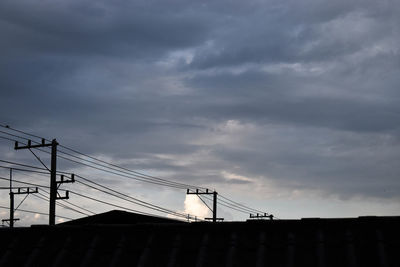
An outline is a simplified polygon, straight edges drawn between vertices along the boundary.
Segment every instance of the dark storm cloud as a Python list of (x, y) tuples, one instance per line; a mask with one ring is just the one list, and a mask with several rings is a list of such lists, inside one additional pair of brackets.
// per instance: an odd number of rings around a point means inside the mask
[[(204, 100), (209, 105), (205, 112), (211, 117), (215, 117), (219, 119), (232, 119), (264, 121), (285, 122), (292, 124), (334, 128), (355, 131), (399, 131), (399, 125), (393, 122), (400, 121), (400, 110), (397, 101), (393, 99), (399, 96), (394, 87), (394, 81), (398, 81), (396, 70), (388, 80), (388, 88), (374, 88), (374, 90), (388, 90), (388, 95), (383, 95), (384, 101), (364, 97), (370, 93), (367, 89), (375, 82), (368, 79), (364, 82), (360, 79), (351, 82), (343, 81), (350, 75), (342, 74), (339, 80), (333, 81), (321, 75), (314, 79), (307, 77), (297, 77), (289, 72), (277, 75), (263, 73), (255, 70), (238, 74), (199, 75), (189, 80), (188, 84), (201, 89), (199, 91)], [(317, 93), (310, 96), (295, 96), (304, 89), (323, 90), (324, 87), (329, 87), (334, 91), (339, 91), (345, 88), (356, 91), (362, 87), (360, 98), (349, 97), (351, 92), (335, 96), (324, 96)], [(213, 95), (217, 100), (213, 102), (205, 100), (208, 95)], [(352, 73), (352, 78), (362, 75)], [(290, 80), (286, 80), (289, 75), (293, 75)]]
[(215, 33), (212, 37), (210, 46), (211, 50), (206, 48), (197, 52), (191, 65), (200, 68), (205, 68), (235, 65), (252, 62), (258, 63), (263, 62), (288, 62), (286, 63), (335, 60), (339, 57), (348, 56), (364, 48), (372, 45), (378, 41), (397, 31), (396, 26), (399, 22), (396, 15), (398, 11), (397, 4), (392, 1), (381, 3), (374, 1), (338, 1), (331, 3), (316, 1), (293, 1), (289, 4), (277, 3), (273, 1), (243, 16), (230, 17), (230, 23)]
[(8, 36), (2, 46), (12, 52), (29, 51), (48, 54), (54, 53), (66, 56), (81, 56), (86, 57), (96, 55), (135, 58), (140, 58), (146, 56), (157, 56), (167, 48), (181, 48), (193, 45), (202, 40), (210, 27), (211, 20), (206, 21), (191, 11), (182, 12), (171, 5), (154, 3), (130, 3), (123, 1), (118, 1), (111, 3), (98, 1), (95, 5), (88, 1), (73, 1), (69, 2), (57, 1), (46, 1), (38, 3), (29, 1), (15, 2), (6, 0), (2, 5), (1, 13), (2, 23), (1, 30)]
[[(384, 197), (388, 186), (392, 190), (385, 196), (398, 197), (398, 163), (400, 109), (398, 85), (400, 81), (399, 24), (399, 4), (395, 1), (308, 1), (112, 1), (1, 1), (0, 6), (0, 89), (0, 120), (20, 128), (32, 130), (49, 138), (60, 137), (62, 141), (88, 153), (108, 156), (130, 168), (164, 172), (167, 177), (200, 184), (253, 184), (250, 180), (223, 177), (223, 170), (245, 177), (273, 180), (288, 188), (310, 188), (350, 197), (355, 194)], [(227, 120), (237, 123), (240, 130), (229, 128)], [(253, 132), (246, 132), (242, 128), (251, 128)]]

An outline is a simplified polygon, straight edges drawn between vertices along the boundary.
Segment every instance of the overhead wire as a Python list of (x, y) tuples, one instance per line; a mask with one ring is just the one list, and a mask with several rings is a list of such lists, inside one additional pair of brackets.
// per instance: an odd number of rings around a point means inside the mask
[[(89, 216), (89, 215), (85, 213), (70, 207), (68, 207), (68, 206), (61, 203), (56, 202), (56, 205), (65, 209), (71, 210), (80, 214), (87, 216)], [(33, 194), (36, 197), (47, 202), (49, 201), (49, 198), (42, 194), (37, 195)]]
[(172, 184), (163, 183), (145, 179), (140, 177), (132, 176), (127, 175), (119, 173), (105, 169), (94, 166), (84, 163), (74, 160), (64, 157), (59, 155), (58, 157), (73, 162), (89, 167), (106, 172), (112, 174), (123, 177), (131, 179), (149, 183), (153, 184), (158, 185), (176, 188), (182, 189), (186, 189), (186, 187), (174, 185)]
[(1, 166), (0, 164), (0, 168), (7, 169), (9, 169), (17, 171), (28, 172), (38, 174), (47, 174), (47, 175), (50, 173), (46, 172), (39, 171), (24, 169), (18, 168), (7, 166)]
[[(186, 215), (178, 213), (174, 211), (166, 209), (156, 205), (150, 204), (152, 203), (144, 202), (142, 201), (143, 206), (161, 212), (180, 217), (184, 218), (185, 217), (186, 219)], [(49, 186), (31, 183), (13, 179), (14, 182), (27, 185), (37, 186), (43, 188), (49, 188)], [(105, 188), (114, 192), (117, 193), (121, 194), (136, 201), (140, 202), (141, 200), (119, 192), (108, 187), (103, 186), (103, 188)], [(86, 177), (78, 176), (84, 180), (88, 181), (101, 187), (102, 185), (89, 180), (90, 179), (84, 178)], [(7, 163), (12, 164), (17, 164), (22, 165), (20, 164), (15, 162), (7, 161), (6, 160)], [(11, 178), (8, 178), (0, 177), (0, 179), (4, 180), (8, 180)], [(18, 170), (26, 171), (30, 171), (30, 170), (18, 168)], [(8, 169), (12, 169), (14, 167), (10, 167), (0, 166)], [(32, 166), (23, 164), (23, 166), (30, 167), (34, 167)], [(41, 174), (48, 174), (45, 172), (38, 172)], [(113, 195), (118, 197), (118, 195), (113, 194)], [(45, 170), (42, 168), (38, 168), (43, 170)], [(134, 203), (137, 204), (142, 205), (139, 203)], [(94, 213), (90, 211), (91, 213), (96, 214)], [(88, 184), (83, 183), (86, 185)]]
[[(111, 166), (115, 168), (109, 167), (108, 168), (115, 170), (116, 167), (118, 169), (124, 170), (122, 171), (118, 170), (118, 171), (135, 175), (145, 178), (158, 181), (181, 186), (185, 188), (200, 188), (205, 189), (207, 188), (195, 186), (178, 182), (172, 181), (165, 179), (145, 174), (119, 166), (115, 164), (107, 162), (103, 160), (99, 159), (70, 148), (63, 145), (59, 146), (62, 147), (66, 149), (75, 153), (100, 162)], [(88, 162), (105, 167), (107, 166), (96, 163), (95, 162), (86, 160), (61, 150), (60, 153), (62, 153), (82, 160)]]
[[(40, 187), (42, 191), (49, 193), (41, 188), (50, 188), (49, 186), (32, 183), (22, 181), (14, 179), (11, 180), (14, 182), (20, 184), (29, 185), (33, 186)], [(55, 203), (58, 205), (67, 209), (69, 209), (77, 212), (84, 215), (88, 216), (90, 215), (82, 212), (80, 212), (80, 211), (67, 206), (60, 203)], [(68, 204), (87, 211), (93, 214), (97, 214), (93, 212), (85, 209), (74, 204), (69, 202), (67, 202)], [(25, 197), (17, 207), (15, 210), (17, 210), (19, 207), (24, 201), (28, 196), (27, 194)], [(9, 181), (11, 179), (9, 178), (1, 177), (0, 175), (0, 180), (5, 180)], [(10, 189), (16, 189), (20, 187), (18, 187), (13, 187)], [(65, 191), (67, 190), (60, 189), (58, 190)], [(38, 196), (34, 194), (33, 194), (36, 198)], [(41, 194), (42, 195), (39, 191), (38, 193), (39, 195)], [(6, 188), (5, 186), (4, 189), (6, 189)], [(8, 189), (9, 189), (9, 187), (7, 188)]]
[(15, 165), (29, 168), (43, 170), (47, 170), (44, 168), (35, 166), (24, 164), (14, 162), (5, 160), (1, 160), (0, 158), (0, 162), (11, 164)]
[[(89, 167), (116, 175), (145, 182), (152, 183), (158, 185), (167, 186), (176, 188), (181, 189), (194, 189), (192, 188), (201, 189), (207, 189), (203, 187), (198, 187), (182, 183), (180, 183), (157, 177), (148, 175), (125, 168), (94, 157), (83, 153), (63, 145), (58, 145), (63, 148), (81, 156), (74, 155), (70, 153), (60, 150), (58, 151), (61, 153), (68, 156), (66, 157), (59, 155), (57, 156), (63, 159)], [(222, 199), (219, 200), (220, 205), (245, 213), (265, 213), (265, 212), (255, 209), (249, 207), (243, 204), (234, 201), (226, 197), (219, 195)], [(0, 124), (0, 126), (13, 131), (29, 136), (50, 141), (50, 140), (10, 127), (9, 126)], [(15, 137), (26, 140), (31, 140), (22, 136), (15, 135), (1, 131), (0, 131), (9, 135)], [(38, 149), (41, 151), (47, 153), (51, 153), (44, 150)], [(68, 157), (72, 157), (81, 161), (74, 160)], [(86, 157), (92, 160), (90, 160), (80, 157), (80, 156)], [(4, 137), (7, 139), (13, 141), (18, 141), (8, 138)], [(95, 167), (97, 166), (104, 167), (103, 168)], [(39, 144), (40, 142), (32, 141), (35, 142)], [(90, 164), (83, 163), (85, 162), (90, 163)], [(99, 162), (104, 163), (104, 164), (97, 163)], [(96, 166), (90, 165), (92, 164), (96, 165)]]
[[(49, 186), (37, 184), (33, 183), (25, 182), (13, 179), (12, 178), (12, 182), (28, 185), (35, 186), (35, 187), (50, 188)], [(0, 175), (0, 180), (5, 180), (10, 181), (10, 178), (1, 177)], [(66, 190), (60, 189), (58, 190), (62, 190), (64, 191)]]
[[(220, 201), (219, 204), (219, 205), (235, 210), (239, 212), (246, 213), (244, 214), (249, 214), (247, 211), (239, 209), (229, 205), (221, 203)], [(206, 196), (202, 196), (205, 198), (210, 201), (212, 201), (211, 199)]]
[[(160, 212), (169, 214), (178, 217), (186, 218), (187, 216), (184, 214), (179, 213), (147, 202), (142, 201), (125, 194), (122, 194), (126, 197), (130, 198), (135, 201), (134, 204), (140, 205), (154, 210)], [(13, 179), (14, 182), (16, 183), (34, 186), (37, 186), (43, 188), (49, 188), (48, 186), (37, 184), (22, 181)], [(13, 164), (20, 164), (18, 163), (9, 161), (5, 161), (6, 163)], [(104, 187), (106, 188), (117, 193), (121, 194), (120, 192), (117, 191), (110, 188)], [(0, 179), (5, 180), (10, 180), (10, 178), (8, 178), (0, 177)], [(14, 167), (11, 167), (1, 166), (8, 169), (12, 169)], [(30, 170), (18, 168), (19, 170), (28, 171)], [(83, 177), (80, 177), (87, 181), (91, 181), (90, 180)], [(28, 167), (34, 167), (24, 164), (23, 165), (23, 166)], [(102, 186), (100, 184), (96, 183), (94, 183), (98, 186)], [(112, 194), (110, 194), (114, 196), (119, 197), (118, 195)], [(130, 201), (124, 198), (120, 198), (127, 201)], [(38, 170), (39, 173), (44, 174), (44, 172), (39, 172)], [(108, 193), (110, 192), (103, 191), (103, 192)], [(45, 170), (42, 168), (37, 168), (40, 169)], [(89, 211), (94, 214), (96, 213)], [(196, 217), (192, 215), (191, 215), (189, 216)], [(94, 188), (98, 190), (100, 189), (96, 188)], [(86, 185), (88, 184), (82, 183)]]
[[(63, 145), (59, 144), (59, 146), (72, 152), (99, 162), (104, 163), (113, 167), (124, 170), (129, 172), (133, 175), (138, 175), (144, 179), (148, 179), (160, 182), (161, 183), (172, 184), (176, 186), (180, 186), (184, 188), (198, 188), (207, 189), (205, 188), (177, 182), (145, 174), (132, 170), (108, 162), (83, 153), (76, 150)], [(0, 126), (5, 128), (11, 130), (30, 136), (44, 140), (49, 141), (51, 140), (42, 137), (25, 132), (11, 127), (7, 125), (0, 124)], [(61, 150), (58, 150), (59, 152), (79, 159), (88, 162), (105, 167), (105, 166), (95, 162), (86, 160)], [(31, 140), (30, 139), (23, 137), (15, 135), (9, 134), (15, 137), (27, 140)], [(40, 143), (33, 140), (31, 141), (40, 144)], [(12, 141), (17, 141), (16, 139)], [(107, 168), (114, 169), (109, 167)]]
[[(31, 140), (28, 138), (27, 138), (13, 134), (11, 134), (11, 133), (0, 130), (0, 134), (1, 133), (14, 137), (21, 139), (23, 139), (27, 141)], [(13, 139), (12, 139), (12, 140), (16, 141)]]
[[(124, 168), (108, 162), (90, 156), (69, 148), (65, 146), (59, 145), (64, 148), (70, 150), (87, 157), (109, 165), (114, 167), (111, 167), (76, 156), (62, 150), (58, 150), (58, 152), (66, 155), (80, 160), (86, 162), (99, 166), (104, 168), (101, 168), (85, 163), (66, 157), (59, 155), (56, 157), (66, 160), (89, 167), (102, 171), (127, 178), (149, 183), (157, 185), (171, 187), (180, 189), (195, 188), (203, 188), (190, 185), (176, 182), (161, 178), (148, 175)], [(52, 154), (50, 152), (39, 148), (35, 148), (35, 149), (48, 154)], [(6, 138), (6, 139), (11, 141), (20, 142), (20, 141), (14, 139)], [(15, 137), (20, 138), (27, 140), (31, 140), (26, 138), (13, 135), (11, 135)], [(39, 158), (34, 154), (37, 159), (47, 168)], [(37, 144), (41, 143), (36, 141), (32, 140), (31, 141)], [(25, 143), (21, 142), (21, 143), (26, 145)]]
[(72, 194), (74, 194), (83, 198), (84, 198), (101, 203), (114, 207), (119, 208), (125, 210), (131, 211), (139, 214), (151, 216), (154, 216), (154, 214), (152, 214), (137, 210), (126, 207), (119, 205), (115, 204), (105, 201), (95, 198), (78, 193), (74, 191), (68, 191)]
[(6, 140), (13, 141), (14, 143), (15, 140), (7, 137), (1, 136), (0, 137), (1, 138)]
[[(223, 200), (224, 199), (219, 199), (218, 201), (219, 205), (229, 208), (248, 215), (254, 211), (243, 208), (239, 206), (236, 206), (228, 202)], [(206, 196), (202, 196), (205, 198), (210, 201), (212, 201), (213, 200)], [(263, 211), (262, 213), (264, 213)]]
[[(47, 213), (43, 213), (43, 212), (28, 210), (24, 209), (20, 209), (17, 211), (22, 212), (37, 214), (48, 216), (50, 215)], [(73, 220), (73, 218), (62, 216), (56, 215), (56, 217), (69, 220)], [(0, 208), (9, 210), (9, 207), (1, 206), (0, 207)]]
[[(63, 199), (61, 200), (65, 203), (69, 203), (67, 204), (83, 210), (87, 212), (92, 213), (94, 216), (96, 213), (81, 206), (76, 205), (65, 199)], [(43, 189), (40, 190), (45, 192), (45, 193), (49, 194), (51, 193)], [(48, 197), (43, 194), (42, 195), (39, 191), (39, 195), (45, 196), (49, 201), (49, 197)]]
[[(107, 194), (121, 199), (132, 203), (138, 205), (151, 209), (164, 213), (166, 213), (172, 215), (186, 218), (187, 214), (178, 213), (178, 212), (168, 209), (162, 207), (133, 197), (124, 193), (122, 193), (111, 188), (92, 181), (86, 178), (79, 175), (76, 175), (76, 179), (75, 181), (86, 186), (99, 191)], [(109, 192), (95, 187), (93, 186), (78, 180), (78, 179), (82, 179), (104, 189), (111, 191), (112, 193)]]
[(220, 194), (219, 195), (220, 197), (224, 199), (237, 205), (238, 206), (240, 206), (253, 211), (256, 212), (263, 213), (265, 212), (255, 209), (251, 208), (245, 205), (238, 202), (232, 200)]
[[(41, 139), (43, 139), (42, 137), (29, 133), (19, 130), (9, 126), (10, 125), (5, 125), (1, 123), (0, 122), (0, 127), (1, 127), (15, 131), (29, 136)], [(47, 140), (46, 138), (45, 140)]]

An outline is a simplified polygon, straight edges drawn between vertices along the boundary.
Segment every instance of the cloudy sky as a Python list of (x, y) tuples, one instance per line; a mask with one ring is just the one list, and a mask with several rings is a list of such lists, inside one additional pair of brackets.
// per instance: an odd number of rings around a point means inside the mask
[[(62, 144), (128, 168), (175, 181), (213, 188), (232, 199), (283, 218), (320, 217), (342, 217), (368, 215), (398, 215), (400, 210), (400, 2), (395, 0), (333, 1), (308, 0), (294, 1), (239, 1), (229, 0), (207, 1), (151, 1), (102, 1), (76, 0), (37, 1), (29, 0), (13, 1), (3, 0), (0, 4), (0, 122), (50, 139), (55, 137)], [(80, 173), (137, 197), (177, 210), (185, 210), (185, 192), (156, 187), (92, 172), (82, 167), (60, 162), (60, 168)], [(11, 159), (38, 164), (29, 151), (13, 151), (11, 142), (0, 140), (1, 159)], [(248, 216), (221, 207), (220, 214), (227, 219), (242, 220)], [(35, 210), (34, 198), (29, 197), (23, 205)], [(3, 193), (1, 205), (8, 206), (8, 195)], [(105, 211), (107, 207), (101, 208), (87, 202), (87, 207)], [(0, 215), (7, 218), (7, 210), (1, 210)]]

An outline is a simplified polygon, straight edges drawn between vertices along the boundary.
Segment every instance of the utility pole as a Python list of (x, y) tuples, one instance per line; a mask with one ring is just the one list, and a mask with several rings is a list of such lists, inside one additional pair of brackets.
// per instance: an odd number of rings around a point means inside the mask
[(273, 220), (274, 216), (271, 214), (266, 214), (268, 213), (261, 214), (257, 213), (255, 214), (250, 214), (250, 218), (253, 219), (257, 219), (270, 218), (268, 219)]
[(10, 190), (9, 194), (10, 198), (10, 215), (9, 222), (10, 228), (13, 228), (14, 224), (14, 195), (12, 191), (12, 168), (10, 168)]
[[(15, 219), (14, 216), (15, 209), (14, 208), (14, 195), (27, 194), (38, 193), (38, 189), (36, 186), (35, 188), (31, 187), (25, 187), (11, 188), (10, 186), (10, 216), (9, 220), (6, 219), (2, 221), (9, 221), (10, 228), (13, 228), (14, 226), (14, 221), (20, 220), (19, 219)], [(17, 189), (17, 191), (12, 191), (15, 189)]]
[(213, 193), (213, 219), (212, 217), (213, 222), (216, 222), (217, 216), (217, 193), (215, 190)]
[[(14, 169), (10, 168), (10, 184), (9, 186), (10, 204), (9, 219), (3, 219), (2, 222), (8, 222), (11, 229), (12, 228), (14, 227), (14, 222), (19, 220), (19, 218), (14, 218), (14, 214), (15, 210), (14, 206), (15, 200), (14, 202), (15, 195), (26, 194), (26, 195), (34, 193), (38, 193), (38, 187), (12, 187), (13, 170)], [(22, 204), (26, 197), (25, 197), (17, 207), (17, 209)]]
[(207, 220), (212, 220), (212, 222), (215, 222), (223, 220), (223, 218), (217, 218), (217, 197), (218, 193), (216, 191), (210, 192), (207, 188), (205, 192), (199, 191), (199, 189), (196, 189), (196, 191), (192, 192), (188, 189), (187, 190), (187, 194), (194, 194), (199, 196), (200, 195), (213, 195), (213, 210), (212, 208), (213, 217), (211, 218), (204, 218)]
[(12, 168), (10, 168), (10, 174), (9, 172), (10, 179), (9, 192), (10, 200), (10, 204), (9, 219), (2, 219), (3, 224), (5, 223), (3, 222), (8, 222), (11, 229), (14, 225), (14, 222), (19, 220), (17, 217), (15, 220), (14, 215), (14, 194), (12, 190), (13, 189), (12, 186)]
[(15, 142), (15, 150), (26, 149), (38, 148), (45, 147), (51, 147), (51, 158), (50, 181), (50, 192), (49, 215), (49, 225), (55, 225), (56, 203), (56, 199), (69, 199), (68, 192), (67, 190), (66, 195), (67, 196), (63, 197), (57, 196), (57, 188), (58, 190), (57, 184), (67, 183), (70, 182), (74, 182), (74, 178), (72, 174), (71, 180), (64, 180), (62, 175), (61, 181), (56, 181), (57, 169), (57, 148), (58, 144), (56, 140), (57, 139), (53, 139), (51, 143), (46, 143), (46, 140), (43, 138), (41, 144), (37, 144), (33, 145), (32, 144), (31, 140), (28, 140), (28, 144), (25, 146), (19, 146), (18, 142)]
[(49, 225), (55, 225), (56, 204), (57, 191), (56, 176), (57, 155), (57, 148), (58, 142), (57, 144), (56, 139), (53, 139), (51, 143), (51, 159), (50, 180), (50, 193), (49, 214)]

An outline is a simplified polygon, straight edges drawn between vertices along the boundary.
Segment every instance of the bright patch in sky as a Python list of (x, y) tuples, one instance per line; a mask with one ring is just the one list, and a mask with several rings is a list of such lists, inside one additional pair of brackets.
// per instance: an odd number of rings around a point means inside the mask
[(185, 213), (190, 214), (195, 214), (195, 215), (203, 218), (204, 217), (209, 217), (210, 215), (210, 211), (202, 202), (196, 195), (186, 195), (186, 198), (184, 202)]

